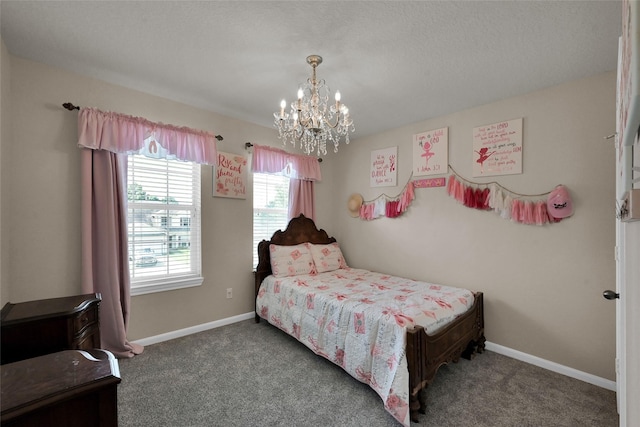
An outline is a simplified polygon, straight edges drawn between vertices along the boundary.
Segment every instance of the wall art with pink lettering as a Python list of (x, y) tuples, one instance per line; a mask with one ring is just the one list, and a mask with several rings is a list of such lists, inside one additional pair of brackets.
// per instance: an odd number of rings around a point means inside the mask
[(522, 173), (522, 136), (523, 118), (510, 120), (481, 126), (473, 128), (473, 176), (476, 177), (518, 174)]
[(226, 153), (218, 151), (218, 158), (217, 163), (214, 168), (213, 183), (213, 196), (220, 197), (242, 199), (246, 199), (247, 175), (247, 158), (240, 155), (230, 153)]
[(371, 152), (370, 173), (370, 187), (377, 187), (396, 186), (397, 178), (397, 146)]
[(448, 173), (448, 127), (437, 129), (413, 135), (413, 176), (423, 176), (443, 174)]

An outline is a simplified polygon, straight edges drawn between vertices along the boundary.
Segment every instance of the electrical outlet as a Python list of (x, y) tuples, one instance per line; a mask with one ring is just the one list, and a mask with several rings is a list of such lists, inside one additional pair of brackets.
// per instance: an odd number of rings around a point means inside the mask
[(227, 299), (231, 299), (232, 297), (232, 288), (227, 288), (226, 293), (226, 297)]

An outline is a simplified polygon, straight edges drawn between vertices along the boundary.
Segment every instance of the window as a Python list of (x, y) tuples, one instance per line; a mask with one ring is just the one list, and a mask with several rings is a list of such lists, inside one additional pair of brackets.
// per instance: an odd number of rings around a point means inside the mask
[(190, 162), (152, 158), (136, 154), (128, 156), (128, 171), (127, 184), (128, 208), (127, 219), (128, 227), (129, 263), (132, 295), (200, 285), (202, 281), (201, 272), (200, 238), (200, 165)]
[(253, 266), (256, 267), (258, 263), (257, 246), (260, 241), (270, 239), (274, 232), (278, 230), (284, 230), (288, 223), (289, 178), (273, 174), (253, 173)]

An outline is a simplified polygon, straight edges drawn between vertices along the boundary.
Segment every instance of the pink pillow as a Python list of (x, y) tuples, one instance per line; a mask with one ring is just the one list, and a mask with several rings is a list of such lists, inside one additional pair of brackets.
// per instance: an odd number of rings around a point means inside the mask
[(334, 243), (323, 245), (313, 244), (309, 244), (315, 265), (318, 273), (326, 272), (348, 267), (338, 244), (334, 242)]
[(308, 245), (307, 243), (291, 246), (283, 246), (270, 244), (270, 259), (272, 272), (275, 277), (283, 277), (307, 274), (316, 274), (316, 268)]

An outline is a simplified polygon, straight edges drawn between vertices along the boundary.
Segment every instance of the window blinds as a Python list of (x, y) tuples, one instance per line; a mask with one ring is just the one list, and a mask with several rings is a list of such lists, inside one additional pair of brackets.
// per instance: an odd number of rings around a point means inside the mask
[(274, 232), (280, 229), (284, 230), (288, 223), (289, 178), (273, 174), (253, 173), (253, 267), (255, 268), (258, 263), (257, 246), (260, 241), (270, 239)]
[(166, 280), (184, 280), (190, 277), (199, 277), (201, 273), (200, 236), (200, 166), (196, 163), (171, 160), (150, 158), (140, 155), (130, 155), (128, 163), (127, 189), (128, 209), (128, 241), (130, 274), (132, 291), (137, 287), (147, 287)]

